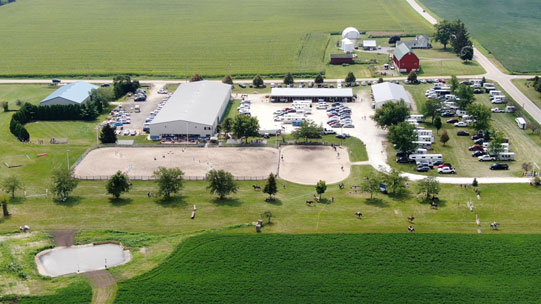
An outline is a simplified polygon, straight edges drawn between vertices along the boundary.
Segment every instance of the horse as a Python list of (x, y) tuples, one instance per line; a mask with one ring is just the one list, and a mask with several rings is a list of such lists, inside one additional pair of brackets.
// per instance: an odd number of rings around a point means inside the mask
[(362, 217), (362, 213), (359, 211), (358, 211), (354, 214), (360, 219)]
[(307, 200), (306, 202), (307, 206), (312, 206), (313, 205), (313, 201)]
[(408, 228), (409, 233), (410, 232), (414, 232), (416, 230), (413, 228), (414, 227), (410, 225)]
[(413, 222), (415, 218), (414, 216), (408, 216), (408, 220), (410, 223), (414, 223)]
[(498, 230), (499, 223), (495, 222), (494, 222), (490, 224), (491, 229), (494, 230)]
[(438, 204), (434, 201), (432, 202), (430, 203), (432, 204), (430, 204), (433, 209), (437, 209), (438, 208)]
[(26, 232), (30, 231), (30, 227), (27, 225), (23, 225), (25, 226), (21, 226), (19, 227), (20, 231), (25, 232)]
[(252, 185), (253, 189), (256, 191), (260, 191), (261, 190), (261, 186), (257, 185)]

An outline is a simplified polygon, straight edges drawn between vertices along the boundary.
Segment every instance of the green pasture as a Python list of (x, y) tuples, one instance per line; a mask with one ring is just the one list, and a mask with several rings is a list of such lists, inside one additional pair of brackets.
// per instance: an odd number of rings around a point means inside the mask
[[(474, 145), (470, 136), (457, 136), (457, 131), (462, 130), (468, 131), (472, 136), (476, 132), (471, 128), (458, 128), (446, 123), (447, 117), (442, 118), (443, 126), (438, 135), (435, 128), (430, 124), (431, 118), (427, 119), (423, 126), (428, 129), (432, 129), (435, 135), (436, 142), (433, 146), (434, 150), (432, 153), (442, 153), (445, 162), (450, 162), (457, 170), (457, 175), (474, 177), (485, 176), (521, 176), (522, 172), (521, 164), (525, 162), (541, 162), (541, 138), (526, 131), (518, 128), (513, 114), (505, 113), (492, 113), (492, 125), (495, 129), (504, 133), (504, 136), (510, 138), (510, 151), (515, 153), (516, 161), (508, 163), (511, 168), (507, 171), (493, 171), (488, 168), (494, 162), (479, 162), (476, 158), (471, 156), (471, 152), (468, 147)], [(405, 87), (412, 95), (419, 110), (426, 99), (424, 95), (426, 90), (432, 87), (431, 83), (424, 85), (410, 85)], [(392, 161), (396, 158), (394, 148), (388, 147), (390, 165), (400, 170), (414, 172), (415, 164), (398, 164)], [(488, 94), (475, 94), (476, 102), (481, 103), (491, 108), (496, 107), (504, 107), (501, 105), (492, 105), (489, 100)], [(444, 130), (447, 130), (450, 139), (445, 146), (440, 142), (439, 137)], [(423, 174), (432, 175), (439, 175), (433, 170)]]
[(495, 56), (510, 72), (527, 73), (536, 73), (541, 71), (541, 58), (539, 54), (539, 46), (541, 42), (541, 34), (538, 30), (541, 26), (539, 15), (541, 8), (541, 2), (534, 0), (518, 0), (511, 2), (503, 0), (482, 0), (473, 2), (466, 0), (451, 1), (443, 0), (421, 0), (428, 8), (440, 17), (448, 19), (461, 19), (466, 25), (475, 40), (479, 41), (490, 56)]
[(451, 302), (470, 303), (489, 302), (493, 303), (516, 302), (519, 298), (521, 303), (538, 303), (540, 294), (537, 286), (541, 281), (537, 270), (541, 262), (533, 252), (541, 250), (540, 237), (536, 235), (466, 235), (364, 234), (292, 235), (266, 234), (262, 235), (221, 235), (209, 234), (191, 238), (183, 242), (168, 260), (148, 273), (120, 283), (115, 303), (179, 303), (225, 303), (248, 302), (273, 303), (401, 303), (405, 301), (416, 303), (436, 303)]
[(335, 6), (324, 0), (274, 1), (251, 0), (217, 1), (161, 0), (111, 1), (53, 0), (49, 1), (25, 0), (3, 6), (0, 12), (0, 36), (4, 38), (0, 46), (0, 75), (5, 76), (86, 76), (100, 77), (122, 73), (156, 76), (183, 77), (197, 72), (206, 76), (216, 76), (231, 74), (236, 76), (261, 74), (270, 75), (280, 75), (290, 71), (299, 74), (313, 74), (324, 70), (326, 61), (323, 57), (330, 33), (341, 33), (345, 27), (354, 26), (363, 31), (398, 31), (408, 33), (430, 33), (433, 28), (403, 1), (395, 0), (346, 0)]
[(539, 107), (541, 107), (541, 92), (536, 91), (533, 87), (533, 81), (528, 80), (524, 79), (515, 79), (511, 81), (513, 82), (513, 84), (524, 94), (534, 103)]

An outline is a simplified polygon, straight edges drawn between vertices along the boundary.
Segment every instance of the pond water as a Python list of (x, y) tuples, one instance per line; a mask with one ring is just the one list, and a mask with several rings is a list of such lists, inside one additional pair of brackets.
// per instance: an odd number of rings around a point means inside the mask
[(66, 247), (58, 247), (40, 252), (36, 257), (36, 262), (41, 275), (54, 277), (74, 273), (80, 273), (108, 268), (120, 265), (126, 263), (131, 259), (131, 255), (129, 251), (124, 249), (121, 245), (113, 244), (107, 244), (93, 245), (89, 245)]

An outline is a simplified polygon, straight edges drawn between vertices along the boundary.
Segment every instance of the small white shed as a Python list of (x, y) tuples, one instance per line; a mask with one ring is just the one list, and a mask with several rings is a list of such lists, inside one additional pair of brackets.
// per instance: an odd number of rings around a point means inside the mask
[(342, 50), (346, 53), (352, 53), (354, 49), (354, 42), (351, 40), (346, 38), (342, 40)]

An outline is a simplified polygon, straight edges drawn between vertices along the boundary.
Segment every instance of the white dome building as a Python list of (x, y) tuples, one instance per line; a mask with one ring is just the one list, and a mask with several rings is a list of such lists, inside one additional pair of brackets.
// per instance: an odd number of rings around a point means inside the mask
[(346, 53), (352, 53), (354, 49), (354, 42), (351, 40), (347, 38), (344, 38), (342, 41), (342, 50)]
[(359, 31), (355, 28), (353, 27), (349, 27), (343, 30), (342, 35), (343, 38), (352, 39), (354, 40), (361, 39), (361, 35)]

